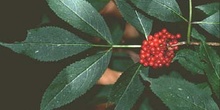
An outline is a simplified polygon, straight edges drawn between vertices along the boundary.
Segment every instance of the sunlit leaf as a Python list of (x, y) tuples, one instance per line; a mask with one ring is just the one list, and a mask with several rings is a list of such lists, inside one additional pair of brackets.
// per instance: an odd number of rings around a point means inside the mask
[(41, 106), (41, 110), (50, 110), (56, 108), (57, 108), (71, 102), (83, 94), (94, 85), (101, 76), (106, 69), (108, 65), (111, 56), (111, 52), (109, 49), (109, 51), (101, 53), (88, 57), (87, 58), (80, 61), (74, 63), (62, 70), (59, 74), (53, 81), (47, 89), (42, 99)]
[(109, 43), (112, 44), (112, 41), (110, 32), (104, 20), (94, 7), (91, 6), (87, 1), (83, 0), (47, 0), (48, 3), (51, 9), (62, 19), (74, 27), (84, 32), (94, 36), (100, 37), (105, 40)]
[(213, 35), (217, 37), (218, 38), (220, 38), (220, 11), (217, 12), (203, 20), (197, 23), (199, 23), (199, 27), (200, 26), (208, 32)]
[(141, 81), (141, 79), (139, 75), (140, 73), (147, 74), (148, 74), (148, 68), (146, 68), (139, 64), (136, 64), (134, 65), (125, 71), (115, 84), (113, 86), (110, 97), (110, 101), (116, 103), (115, 110), (130, 110), (139, 97), (142, 92), (143, 92), (144, 88), (145, 87)]
[(176, 1), (174, 0), (130, 0), (134, 5), (142, 10), (148, 14), (157, 18), (160, 20), (170, 22), (175, 22), (183, 20), (187, 21), (182, 15), (179, 7)]
[(153, 79), (149, 79), (150, 84), (151, 83), (150, 87), (153, 92), (171, 109), (169, 110), (219, 110), (218, 106), (209, 94), (209, 92), (205, 91), (202, 90), (192, 83), (189, 82), (183, 79), (176, 78), (172, 77), (164, 76), (159, 77), (161, 78)]
[(22, 42), (10, 43), (1, 43), (0, 41), (0, 45), (4, 46), (11, 49), (16, 52), (22, 54), (24, 54), (32, 58), (42, 61), (55, 61), (74, 55), (79, 53), (91, 47), (91, 44), (83, 40), (77, 36), (63, 29), (55, 27), (42, 27), (44, 28), (40, 28), (29, 30), (27, 36), (26, 40)]
[(198, 6), (194, 7), (201, 10), (208, 15), (211, 15), (217, 12), (220, 8), (220, 3), (218, 2), (214, 2), (216, 3), (210, 3)]

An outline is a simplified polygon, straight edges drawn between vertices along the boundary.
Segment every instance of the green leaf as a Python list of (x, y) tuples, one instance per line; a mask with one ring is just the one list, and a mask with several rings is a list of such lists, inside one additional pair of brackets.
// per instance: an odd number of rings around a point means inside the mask
[(205, 70), (209, 83), (210, 83), (213, 90), (217, 97), (220, 98), (220, 58), (218, 54), (209, 46), (204, 42), (203, 42), (201, 46), (200, 44), (200, 52), (203, 59), (207, 64), (206, 68), (205, 66)]
[(99, 11), (104, 8), (104, 6), (110, 1), (108, 0), (85, 0), (88, 1), (90, 4), (91, 2), (91, 5), (95, 8), (97, 8), (95, 9)]
[(204, 71), (205, 65), (200, 58), (198, 53), (192, 50), (188, 49), (183, 49), (179, 51), (178, 51), (174, 59), (174, 60), (178, 60), (178, 61), (183, 67), (189, 71), (190, 71), (195, 74), (204, 74)]
[(119, 44), (120, 43), (124, 33), (124, 24), (126, 24), (121, 22), (123, 21), (119, 20), (112, 20), (115, 18), (108, 18), (108, 22), (109, 20), (108, 24), (110, 29), (110, 31), (112, 35), (113, 43), (115, 44)]
[(142, 10), (148, 14), (157, 18), (162, 21), (173, 22), (175, 22), (183, 20), (187, 21), (182, 15), (179, 7), (176, 1), (174, 0), (131, 0), (132, 3), (134, 3), (134, 5)]
[(152, 110), (154, 109), (150, 106), (150, 102), (148, 98), (145, 98), (140, 105), (139, 109), (137, 110)]
[(77, 36), (63, 29), (55, 27), (42, 27), (44, 28), (33, 29), (28, 31), (27, 37), (26, 40), (22, 42), (18, 42), (10, 44), (6, 43), (0, 43), (0, 45), (7, 47), (18, 53), (24, 54), (32, 58), (42, 61), (55, 61), (74, 55), (79, 53), (91, 47), (91, 44), (81, 39)]
[(114, 52), (111, 59), (109, 67), (114, 70), (119, 71), (124, 71), (134, 64), (134, 63), (128, 54), (127, 54), (123, 52)]
[(110, 93), (113, 86), (114, 85), (107, 85), (99, 87), (100, 89), (93, 91), (96, 93), (95, 96), (93, 92), (92, 96), (93, 94), (93, 98), (91, 100), (90, 98), (89, 105), (94, 106), (95, 104), (95, 106), (100, 104), (107, 103), (108, 102), (108, 98)]
[(150, 69), (144, 67), (139, 64), (136, 64), (134, 65), (125, 71), (115, 84), (113, 86), (110, 96), (110, 101), (116, 103), (115, 110), (130, 110), (143, 91), (145, 87), (141, 81), (139, 74), (142, 73), (148, 74), (148, 70)]
[(220, 3), (218, 2), (214, 3), (211, 3), (203, 5), (198, 6), (194, 7), (201, 10), (208, 15), (211, 15), (215, 13), (219, 10), (220, 6)]
[(82, 31), (91, 35), (99, 37), (105, 40), (110, 44), (112, 44), (112, 41), (110, 32), (104, 20), (94, 7), (91, 6), (87, 1), (83, 0), (47, 0), (48, 3), (51, 9), (62, 19), (74, 27)]
[(97, 80), (101, 77), (103, 73), (106, 69), (108, 65), (111, 55), (111, 49), (106, 52), (100, 53), (86, 58), (78, 62), (76, 62), (72, 64), (66, 68), (62, 70), (59, 74), (53, 81), (47, 89), (42, 99), (41, 106), (41, 110), (49, 110), (60, 107), (68, 103), (69, 103), (83, 94), (95, 84)]
[(212, 94), (212, 92), (208, 84), (209, 83), (199, 83), (201, 84), (197, 84), (197, 87), (201, 89), (207, 93), (209, 93), (207, 94), (211, 96)]
[(140, 13), (136, 10), (131, 7), (130, 4), (127, 3), (126, 0), (117, 0), (115, 1), (118, 8), (120, 12), (126, 21), (127, 21), (139, 31), (145, 35), (146, 37), (150, 34), (152, 27), (152, 20), (146, 17)]
[(196, 86), (194, 84), (182, 79), (178, 78), (170, 77), (166, 76), (162, 76), (156, 79), (149, 79), (150, 84), (151, 83), (150, 87), (153, 92), (171, 109), (169, 110), (219, 110), (218, 106), (217, 105), (209, 94), (208, 92), (204, 91)]
[(194, 28), (192, 28), (192, 32), (191, 33), (192, 37), (203, 42), (205, 42), (206, 38), (201, 34)]
[(217, 37), (218, 38), (220, 38), (220, 20), (219, 22), (220, 18), (219, 15), (220, 17), (220, 11), (219, 11), (217, 12), (203, 20), (199, 22), (198, 21), (199, 26), (200, 26), (208, 32), (213, 35)]

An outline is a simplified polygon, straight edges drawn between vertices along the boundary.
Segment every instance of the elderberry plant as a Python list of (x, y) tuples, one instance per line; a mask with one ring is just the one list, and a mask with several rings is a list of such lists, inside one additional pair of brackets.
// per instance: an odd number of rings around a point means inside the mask
[[(71, 57), (95, 48), (95, 52), (89, 54), (69, 65), (60, 72), (51, 83), (44, 93), (40, 106), (40, 110), (49, 110), (61, 107), (74, 101), (82, 97), (83, 94), (88, 94), (87, 91), (94, 87), (105, 71), (109, 67), (113, 68), (117, 65), (123, 73), (114, 85), (109, 86), (101, 91), (101, 96), (99, 97), (93, 97), (89, 102), (100, 103), (105, 103), (107, 107), (111, 107), (115, 110), (128, 110), (132, 109), (143, 110), (148, 110), (156, 109), (152, 101), (152, 95), (158, 98), (160, 103), (165, 104), (163, 109), (180, 110), (220, 110), (218, 105), (220, 98), (220, 59), (218, 51), (220, 44), (219, 40), (220, 36), (220, 24), (219, 19), (220, 13), (219, 8), (220, 2), (214, 2), (196, 6), (192, 3), (200, 1), (187, 0), (188, 6), (182, 6), (181, 1), (173, 0), (116, 0), (114, 1), (124, 20), (136, 28), (140, 33), (141, 41), (137, 44), (124, 44), (120, 42), (122, 38), (122, 32), (117, 30), (115, 26), (99, 14), (99, 9), (106, 4), (108, 0), (99, 1), (93, 0), (47, 0), (48, 5), (58, 17), (70, 25), (82, 34), (69, 32), (65, 29), (59, 27), (49, 26), (28, 30), (27, 37), (23, 42), (7, 43), (0, 42), (0, 45), (8, 48), (17, 53), (23, 54), (40, 61), (45, 62), (54, 62)], [(132, 62), (128, 63), (129, 58), (125, 54), (117, 56), (117, 49), (130, 49), (140, 55), (138, 62)], [(205, 78), (205, 81), (196, 82), (187, 78), (187, 76), (194, 76), (198, 75)], [(176, 24), (184, 29), (179, 32), (172, 32), (173, 27), (166, 29), (168, 26)], [(94, 42), (84, 37), (97, 37), (102, 40), (99, 42)], [(161, 25), (156, 22), (162, 23), (163, 27), (160, 32), (154, 29), (154, 26)], [(124, 62), (116, 58), (119, 57), (128, 60)], [(100, 102), (100, 98), (101, 97), (105, 99)], [(186, 15), (181, 11), (185, 11)]]

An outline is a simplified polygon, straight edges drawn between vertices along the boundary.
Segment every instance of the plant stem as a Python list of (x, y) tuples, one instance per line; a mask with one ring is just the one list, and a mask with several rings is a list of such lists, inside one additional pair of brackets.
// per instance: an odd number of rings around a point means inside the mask
[(110, 48), (108, 47), (117, 48), (140, 48), (142, 46), (140, 45), (103, 45), (93, 44), (90, 46), (97, 47), (105, 47)]
[(142, 46), (140, 45), (112, 45), (113, 48), (140, 48)]
[[(94, 44), (91, 46), (96, 47), (102, 47), (111, 48), (109, 47), (114, 48), (141, 48), (141, 45), (100, 45)], [(187, 45), (185, 44), (190, 45), (199, 45), (202, 43), (200, 42), (192, 42), (188, 43), (185, 41), (181, 41), (183, 42), (177, 42), (179, 43), (173, 45), (171, 46), (176, 46), (180, 45), (179, 46), (183, 45)], [(220, 46), (220, 42), (206, 42), (207, 45), (212, 46)]]
[[(188, 44), (187, 42), (183, 41), (184, 42), (179, 42), (176, 44), (175, 44), (171, 46), (183, 45), (187, 44), (190, 45), (200, 45), (202, 43), (198, 42), (191, 42)], [(214, 46), (220, 46), (220, 42), (206, 42), (207, 45)]]
[(188, 24), (187, 37), (187, 44), (190, 44), (191, 31), (192, 19), (192, 0), (189, 0), (189, 19)]

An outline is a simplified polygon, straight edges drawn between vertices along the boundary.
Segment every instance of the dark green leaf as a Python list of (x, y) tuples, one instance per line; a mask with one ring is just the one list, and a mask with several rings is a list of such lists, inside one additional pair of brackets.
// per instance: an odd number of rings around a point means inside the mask
[(106, 69), (108, 65), (111, 56), (111, 52), (110, 50), (104, 53), (100, 53), (93, 56), (87, 57), (87, 58), (80, 61), (72, 64), (60, 72), (60, 73), (53, 81), (47, 89), (42, 99), (41, 106), (41, 110), (50, 110), (54, 108), (57, 108), (66, 104), (69, 103), (83, 94), (95, 84), (96, 82), (101, 76)]
[(106, 86), (101, 86), (99, 90), (97, 91), (96, 89), (95, 93), (96, 91), (95, 97), (94, 95), (92, 99), (90, 99), (89, 104), (94, 106), (95, 105), (106, 103), (108, 102), (108, 98), (110, 93), (113, 86), (114, 85), (104, 85)]
[(194, 84), (182, 79), (172, 77), (164, 76), (159, 77), (161, 78), (153, 79), (149, 79), (150, 84), (151, 83), (150, 87), (153, 92), (171, 109), (169, 110), (219, 110), (218, 106), (212, 98), (207, 91), (204, 91), (199, 88), (195, 85)]
[(74, 27), (84, 32), (94, 36), (100, 37), (105, 40), (109, 43), (112, 44), (112, 41), (110, 32), (104, 20), (101, 16), (97, 11), (97, 10), (92, 7), (87, 1), (83, 0), (47, 0), (48, 3), (51, 9), (62, 19)]
[(148, 98), (145, 98), (142, 102), (139, 108), (139, 110), (152, 110), (154, 109), (150, 106), (150, 102), (149, 102)]
[(199, 22), (198, 22), (201, 27), (211, 34), (219, 38), (220, 38), (220, 16), (219, 18), (220, 14), (220, 11), (217, 12), (203, 20)]
[(207, 93), (209, 93), (207, 94), (211, 96), (212, 94), (212, 92), (208, 84), (209, 83), (199, 83), (201, 84), (197, 84), (197, 87), (201, 89)]
[(127, 21), (138, 30), (144, 34), (146, 36), (148, 36), (150, 34), (152, 27), (152, 20), (151, 20), (140, 13), (138, 12), (130, 6), (131, 5), (127, 3), (126, 0), (117, 0), (115, 1), (119, 10), (126, 21)]
[(211, 15), (217, 12), (220, 8), (220, 3), (218, 2), (214, 3), (211, 3), (203, 5), (198, 6), (194, 7), (203, 11), (203, 12), (210, 16)]
[(204, 61), (203, 63), (199, 57), (199, 54), (196, 52), (192, 50), (188, 49), (183, 49), (179, 51), (178, 51), (174, 59), (174, 60), (178, 60), (179, 63), (186, 69), (192, 72), (193, 73), (200, 74), (204, 74), (204, 71), (203, 71), (205, 67)]
[(34, 29), (28, 31), (27, 37), (25, 41), (21, 42), (14, 43), (10, 44), (6, 43), (0, 43), (0, 45), (7, 47), (18, 53), (24, 54), (31, 57), (32, 58), (42, 61), (55, 61), (74, 55), (79, 53), (91, 47), (91, 44), (81, 39), (77, 36), (63, 29), (55, 27), (46, 27), (42, 28)]
[(194, 28), (192, 28), (192, 32), (191, 33), (192, 37), (203, 42), (207, 39), (202, 35), (203, 34), (198, 33), (198, 31)]
[(130, 56), (123, 52), (118, 52), (116, 53), (117, 52), (113, 53), (109, 67), (114, 70), (119, 71), (124, 71), (134, 64), (134, 63), (130, 57)]
[(91, 2), (91, 5), (95, 8), (97, 8), (95, 9), (99, 11), (104, 8), (104, 6), (110, 1), (108, 0), (85, 0), (88, 1), (90, 4)]
[(175, 71), (171, 71), (169, 75), (169, 77), (173, 77), (177, 79), (183, 79), (183, 78), (179, 73)]
[(142, 10), (148, 14), (157, 18), (162, 21), (173, 22), (175, 22), (183, 20), (187, 21), (182, 15), (179, 7), (176, 1), (174, 0), (131, 0), (134, 5)]
[(130, 110), (143, 91), (145, 86), (143, 84), (141, 81), (139, 74), (142, 73), (148, 74), (148, 68), (146, 68), (140, 65), (140, 64), (136, 64), (134, 65), (125, 71), (122, 75), (114, 85), (112, 89), (110, 97), (110, 101), (116, 103), (115, 110)]
[(110, 31), (112, 35), (113, 43), (115, 44), (119, 44), (120, 43), (124, 33), (124, 23), (122, 23), (122, 21), (117, 20), (113, 20), (113, 18), (108, 18), (110, 19), (108, 23), (109, 25)]
[(220, 98), (220, 58), (218, 54), (209, 46), (204, 42), (200, 47), (201, 57), (202, 55), (203, 59), (207, 64), (206, 68), (205, 69), (206, 74), (209, 82), (210, 83), (213, 90), (217, 97)]

